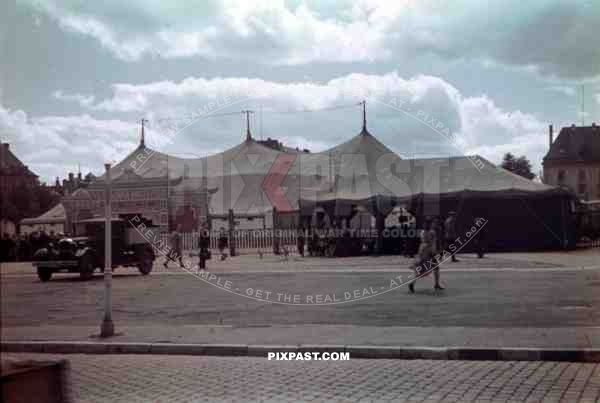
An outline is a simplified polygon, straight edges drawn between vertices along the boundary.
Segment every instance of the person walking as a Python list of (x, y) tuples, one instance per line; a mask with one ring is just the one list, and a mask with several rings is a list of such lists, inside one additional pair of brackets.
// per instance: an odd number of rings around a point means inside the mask
[[(457, 237), (456, 224), (456, 215), (454, 211), (450, 211), (448, 216), (445, 221), (445, 230), (444, 237), (445, 241), (444, 246), (444, 250), (448, 250), (450, 246), (455, 242)], [(451, 259), (452, 262), (458, 262), (458, 259), (456, 257), (456, 253), (450, 252), (452, 256)]]
[(164, 263), (164, 267), (168, 269), (168, 264), (169, 260), (173, 260), (173, 256), (174, 257), (178, 258), (179, 263), (183, 268), (182, 255), (182, 251), (181, 232), (180, 234), (181, 228), (181, 224), (178, 224), (175, 230), (172, 234), (170, 239), (171, 249), (171, 253), (167, 257)]
[[(409, 287), (410, 292), (414, 294), (415, 290), (414, 285), (417, 279), (417, 278), (427, 276), (433, 271), (434, 275), (434, 289), (439, 290), (444, 290), (440, 283), (439, 264), (436, 260), (434, 263), (435, 257), (439, 252), (437, 235), (434, 222), (429, 216), (425, 221), (425, 227), (422, 236), (421, 244), (420, 244), (417, 258), (411, 267), (416, 277), (410, 282)], [(433, 261), (433, 267), (427, 266), (425, 264)]]

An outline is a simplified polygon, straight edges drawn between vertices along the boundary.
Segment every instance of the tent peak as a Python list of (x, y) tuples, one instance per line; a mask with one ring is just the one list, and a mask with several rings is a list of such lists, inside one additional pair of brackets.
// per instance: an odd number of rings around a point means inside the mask
[(360, 135), (370, 135), (370, 134), (367, 129), (366, 107), (366, 100), (363, 100), (360, 104), (362, 105), (363, 111), (363, 120), (362, 129)]
[(244, 114), (246, 114), (246, 141), (248, 142), (253, 140), (250, 129), (250, 121), (249, 117), (251, 113), (254, 113), (254, 111), (250, 110), (245, 110), (241, 112)]

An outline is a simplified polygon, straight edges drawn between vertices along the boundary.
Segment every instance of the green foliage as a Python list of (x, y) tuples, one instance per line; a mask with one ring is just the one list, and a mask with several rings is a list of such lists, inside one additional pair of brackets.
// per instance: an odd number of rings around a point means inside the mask
[(39, 216), (53, 207), (60, 202), (60, 196), (50, 190), (44, 186), (39, 184), (32, 186), (25, 183), (20, 183), (11, 192), (3, 192), (0, 196), (0, 204), (3, 218), (7, 218), (14, 222), (18, 223), (21, 219), (26, 218)]
[(535, 178), (535, 175), (532, 171), (532, 166), (528, 159), (524, 155), (517, 158), (511, 153), (505, 153), (501, 167), (523, 177), (531, 180)]

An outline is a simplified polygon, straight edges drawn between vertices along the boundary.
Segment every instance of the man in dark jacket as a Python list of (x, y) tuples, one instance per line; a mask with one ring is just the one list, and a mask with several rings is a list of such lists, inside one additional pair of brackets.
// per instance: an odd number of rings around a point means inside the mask
[(206, 260), (210, 259), (210, 234), (207, 223), (204, 223), (201, 228), (200, 232), (199, 243), (199, 250), (200, 248), (199, 257), (199, 267), (202, 269), (206, 268)]
[(481, 217), (476, 217), (474, 220), (474, 224), (475, 228), (479, 228), (479, 229), (475, 238), (475, 247), (478, 258), (483, 258), (487, 250), (487, 229), (485, 225), (487, 221)]
[(305, 243), (305, 230), (303, 226), (301, 226), (298, 232), (297, 241), (297, 246), (298, 252), (300, 256), (304, 257)]
[(227, 258), (227, 254), (225, 251), (228, 246), (229, 241), (228, 236), (228, 234), (224, 227), (221, 227), (220, 230), (218, 242), (218, 246), (222, 261), (226, 259)]
[(3, 233), (1, 236), (0, 241), (0, 262), (6, 262), (8, 258), (8, 234)]

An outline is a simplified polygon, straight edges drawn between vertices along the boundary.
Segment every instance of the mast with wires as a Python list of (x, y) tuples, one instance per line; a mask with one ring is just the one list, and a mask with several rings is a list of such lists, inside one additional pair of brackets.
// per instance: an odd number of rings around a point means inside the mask
[(359, 105), (362, 105), (362, 113), (363, 121), (362, 130), (361, 134), (368, 134), (367, 128), (367, 124), (366, 105), (366, 100), (364, 100), (360, 102)]
[(250, 114), (252, 114), (255, 112), (251, 110), (243, 110), (242, 113), (246, 115), (246, 141), (248, 141), (252, 140), (252, 137), (250, 129)]
[(585, 87), (583, 84), (581, 87), (582, 91), (581, 106), (581, 111), (582, 127), (585, 126)]
[(144, 118), (142, 118), (141, 121), (141, 135), (139, 148), (144, 148), (145, 146), (145, 135), (144, 126), (147, 121), (148, 123), (148, 120)]

